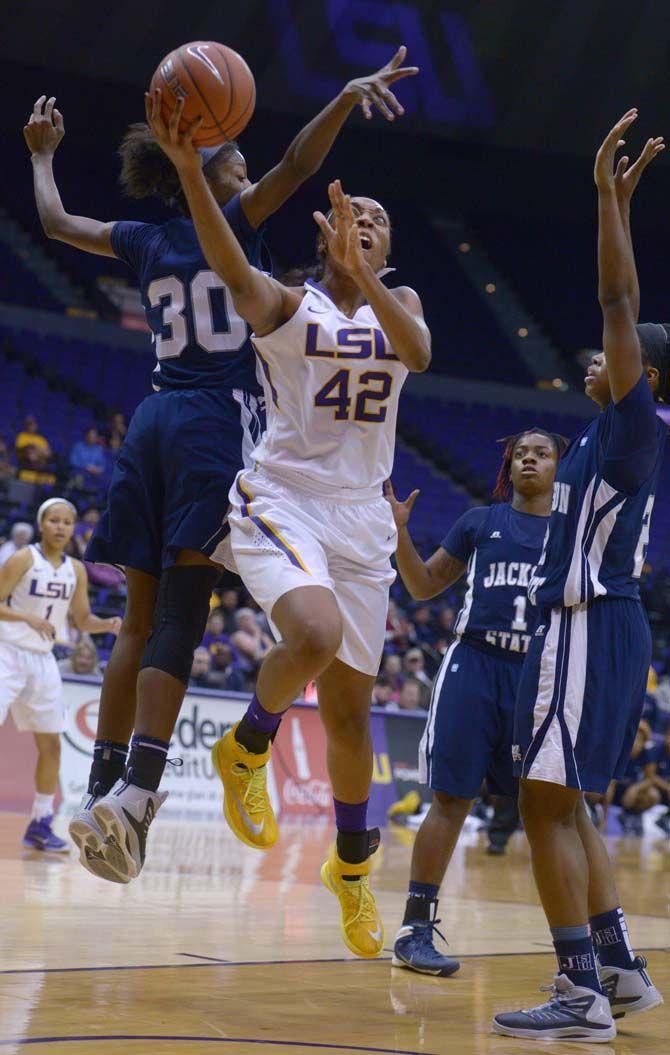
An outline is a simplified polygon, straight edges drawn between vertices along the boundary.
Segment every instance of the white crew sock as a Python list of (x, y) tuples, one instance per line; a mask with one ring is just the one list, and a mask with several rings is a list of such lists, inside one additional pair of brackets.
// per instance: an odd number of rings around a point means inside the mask
[(41, 794), (36, 792), (34, 799), (32, 810), (32, 820), (40, 820), (45, 817), (52, 816), (54, 812), (54, 795)]

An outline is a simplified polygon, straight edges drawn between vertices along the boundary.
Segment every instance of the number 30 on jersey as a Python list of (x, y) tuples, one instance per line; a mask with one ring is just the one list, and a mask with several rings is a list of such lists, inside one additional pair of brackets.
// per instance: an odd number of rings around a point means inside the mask
[[(174, 274), (153, 280), (147, 289), (147, 298), (152, 309), (162, 308), (160, 328), (164, 331), (169, 329), (169, 334), (154, 331), (155, 353), (159, 360), (179, 357), (190, 342), (188, 322), (192, 320), (193, 336), (200, 347), (208, 353), (235, 352), (239, 350), (247, 338), (247, 323), (236, 313), (227, 289), (219, 276), (212, 270), (202, 270), (197, 273), (188, 285)], [(220, 297), (219, 326), (215, 329), (213, 302), (213, 295)]]

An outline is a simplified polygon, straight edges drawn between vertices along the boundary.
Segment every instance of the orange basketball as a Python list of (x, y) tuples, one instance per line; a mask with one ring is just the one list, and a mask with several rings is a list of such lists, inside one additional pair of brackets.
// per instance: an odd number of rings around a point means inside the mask
[(179, 98), (184, 98), (184, 110), (180, 130), (184, 130), (201, 115), (205, 119), (193, 140), (198, 147), (212, 147), (234, 138), (244, 130), (254, 112), (256, 94), (254, 77), (244, 59), (231, 48), (216, 42), (198, 41), (183, 45), (169, 53), (159, 64), (151, 80), (150, 90), (160, 88), (163, 120), (168, 121)]

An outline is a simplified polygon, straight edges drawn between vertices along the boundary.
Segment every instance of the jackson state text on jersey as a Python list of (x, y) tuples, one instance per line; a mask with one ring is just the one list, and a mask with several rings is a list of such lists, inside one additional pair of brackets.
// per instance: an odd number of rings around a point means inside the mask
[(506, 503), (470, 509), (456, 523), (441, 544), (452, 556), (468, 565), (466, 597), (453, 629), (464, 641), (483, 650), (521, 659), (527, 651), (535, 628), (536, 612), (527, 603), (527, 590), (541, 554), (548, 518), (519, 512)]
[[(112, 229), (111, 242), (115, 255), (128, 264), (138, 276), (142, 301), (158, 361), (153, 377), (154, 388), (230, 388), (260, 394), (254, 354), (249, 340), (250, 330), (246, 323), (235, 311), (231, 296), (221, 278), (209, 268), (199, 244), (193, 223), (189, 218), (179, 217), (160, 225), (123, 221), (116, 223)], [(262, 235), (252, 228), (244, 214), (239, 193), (221, 209), (252, 265), (259, 265)]]
[(599, 596), (639, 598), (639, 580), (647, 551), (651, 518), (661, 465), (666, 430), (656, 411), (645, 374), (619, 404), (611, 403), (570, 445), (559, 463), (554, 489), (551, 515), (544, 547), (529, 593), (530, 600), (542, 607), (567, 607), (588, 602)]
[(390, 476), (393, 463), (399, 394), (408, 372), (392, 348), (369, 304), (365, 303), (350, 318), (340, 310), (324, 288), (310, 281), (306, 282), (303, 299), (295, 314), (273, 333), (252, 339), (261, 364), (266, 398), (267, 430), (253, 457), (261, 465), (308, 487), (314, 493), (380, 497), (383, 481)]

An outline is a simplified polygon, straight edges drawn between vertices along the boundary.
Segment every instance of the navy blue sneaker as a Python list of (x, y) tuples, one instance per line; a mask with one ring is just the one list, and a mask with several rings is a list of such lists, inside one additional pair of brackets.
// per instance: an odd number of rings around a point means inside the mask
[(29, 824), (23, 837), (22, 843), (25, 847), (46, 852), (59, 853), (69, 853), (70, 845), (55, 834), (52, 829), (53, 815), (37, 820), (33, 819)]
[(614, 1018), (618, 1019), (628, 1015), (645, 1012), (663, 1004), (663, 997), (654, 985), (647, 972), (647, 962), (645, 957), (638, 955), (628, 969), (599, 964), (599, 975), (602, 988), (609, 1001)]
[(557, 974), (552, 987), (542, 987), (542, 991), (552, 991), (552, 996), (548, 1001), (534, 1008), (495, 1015), (492, 1023), (493, 1031), (498, 1034), (529, 1039), (558, 1039), (588, 1042), (605, 1042), (616, 1038), (616, 1027), (607, 997), (591, 989), (575, 986), (566, 975)]
[(437, 933), (442, 939), (446, 940), (436, 927), (440, 920), (432, 921), (416, 921), (402, 926), (396, 935), (392, 960), (392, 966), (407, 968), (419, 973), (442, 977), (446, 977), (457, 972), (461, 964), (455, 959), (441, 954), (434, 946), (433, 932)]

